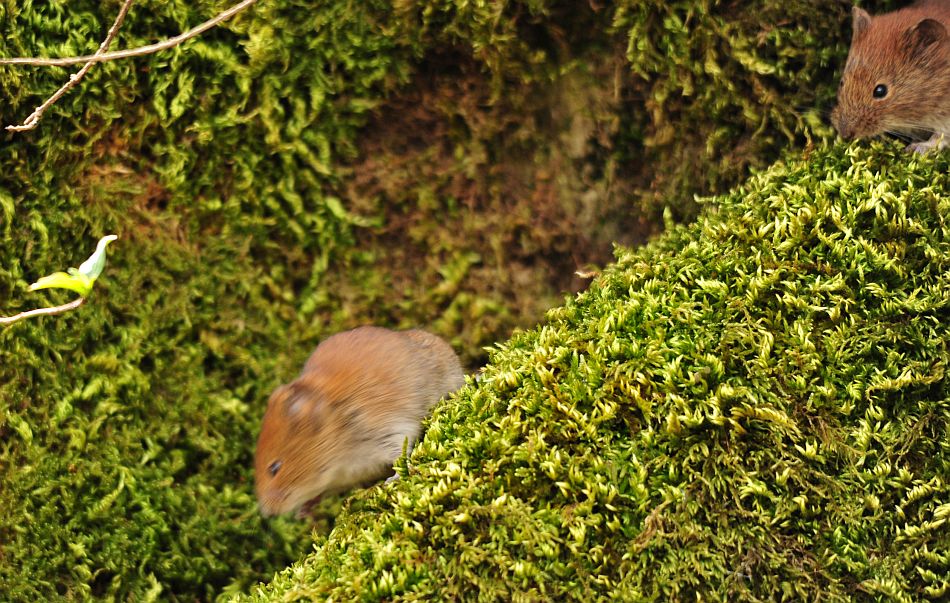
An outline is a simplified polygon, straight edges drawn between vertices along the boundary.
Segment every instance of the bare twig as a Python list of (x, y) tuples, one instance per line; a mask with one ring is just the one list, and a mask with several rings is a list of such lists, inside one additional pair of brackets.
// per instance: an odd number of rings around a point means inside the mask
[(243, 0), (220, 14), (188, 31), (177, 36), (157, 43), (136, 48), (83, 56), (59, 58), (41, 58), (25, 57), (0, 59), (0, 64), (32, 65), (45, 66), (66, 66), (88, 62), (98, 63), (150, 54), (174, 47), (208, 30), (254, 4), (258, 0)]
[[(10, 125), (5, 128), (10, 131), (25, 131), (34, 129), (47, 109), (80, 81), (83, 76), (90, 70), (94, 63), (89, 61), (79, 71), (71, 75), (65, 84), (45, 102), (34, 110), (24, 121), (21, 125)], [(116, 35), (121, 24), (129, 10), (133, 0), (125, 0), (112, 26), (94, 56), (101, 56), (107, 49)]]
[(86, 297), (80, 297), (69, 303), (63, 305), (36, 309), (20, 313), (16, 315), (8, 317), (0, 317), (0, 324), (9, 324), (32, 316), (54, 314), (62, 313), (80, 307), (85, 301)]

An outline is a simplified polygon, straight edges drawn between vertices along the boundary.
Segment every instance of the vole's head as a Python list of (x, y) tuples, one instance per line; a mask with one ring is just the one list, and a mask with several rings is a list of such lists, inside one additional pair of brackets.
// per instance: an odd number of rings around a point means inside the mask
[(333, 403), (318, 387), (299, 379), (294, 382), (278, 387), (270, 397), (257, 444), (255, 456), (255, 489), (261, 512), (266, 516), (280, 514), (296, 510), (308, 501), (324, 493), (331, 484), (332, 474), (331, 468), (340, 455), (339, 445), (346, 439), (338, 433), (341, 427), (328, 407)]
[(941, 99), (936, 90), (935, 78), (949, 78), (947, 58), (948, 31), (941, 22), (926, 16), (918, 9), (908, 9), (875, 17), (855, 6), (852, 12), (852, 39), (850, 51), (838, 90), (837, 105), (832, 114), (833, 125), (845, 141), (890, 132), (904, 133), (932, 127), (929, 122)]

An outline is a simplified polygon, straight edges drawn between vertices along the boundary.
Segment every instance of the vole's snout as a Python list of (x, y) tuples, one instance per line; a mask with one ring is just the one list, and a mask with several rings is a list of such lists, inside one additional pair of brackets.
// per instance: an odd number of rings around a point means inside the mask
[(269, 517), (281, 514), (287, 511), (285, 504), (289, 494), (283, 489), (268, 487), (259, 492), (257, 496), (259, 510), (264, 517)]
[(262, 517), (267, 518), (272, 517), (276, 515), (270, 508), (260, 503), (258, 507), (260, 513)]
[(832, 113), (831, 118), (832, 124), (835, 129), (843, 140), (850, 141), (854, 139), (855, 135), (855, 127), (847, 120), (842, 118), (837, 108)]

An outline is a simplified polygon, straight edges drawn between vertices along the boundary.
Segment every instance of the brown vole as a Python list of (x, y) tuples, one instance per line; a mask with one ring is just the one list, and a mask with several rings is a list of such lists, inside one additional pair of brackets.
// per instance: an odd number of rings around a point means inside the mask
[(838, 91), (838, 103), (832, 114), (832, 121), (839, 134), (847, 140), (887, 133), (907, 135), (931, 134), (931, 139), (909, 145), (907, 149), (922, 153), (934, 148), (945, 148), (950, 142), (950, 0), (924, 0), (904, 9), (873, 17), (858, 7), (852, 9), (852, 43)]
[(270, 396), (255, 454), (255, 488), (261, 512), (266, 516), (298, 510), (307, 502), (323, 494), (338, 491), (385, 476), (401, 453), (407, 438), (410, 443), (420, 435), (422, 420), (430, 408), (444, 396), (457, 390), (464, 384), (464, 376), (458, 357), (449, 345), (437, 336), (418, 330), (399, 332), (377, 327), (361, 327), (331, 336), (319, 344), (306, 363), (301, 374), (290, 384), (280, 386)]

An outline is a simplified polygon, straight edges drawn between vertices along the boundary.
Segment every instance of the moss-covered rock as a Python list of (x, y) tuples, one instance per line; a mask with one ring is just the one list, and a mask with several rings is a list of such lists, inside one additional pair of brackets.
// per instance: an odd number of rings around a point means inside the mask
[(733, 194), (717, 199), (718, 210), (638, 251), (619, 250), (618, 259), (587, 291), (551, 312), (538, 328), (518, 334), (494, 352), (481, 380), (438, 408), (400, 480), (354, 496), (333, 532), (312, 555), (255, 592), (252, 600), (448, 600), (473, 597), (482, 600), (945, 600), (950, 593), (950, 383), (946, 376), (950, 317), (950, 162), (946, 157), (911, 159), (894, 146), (827, 150), (764, 173)]

